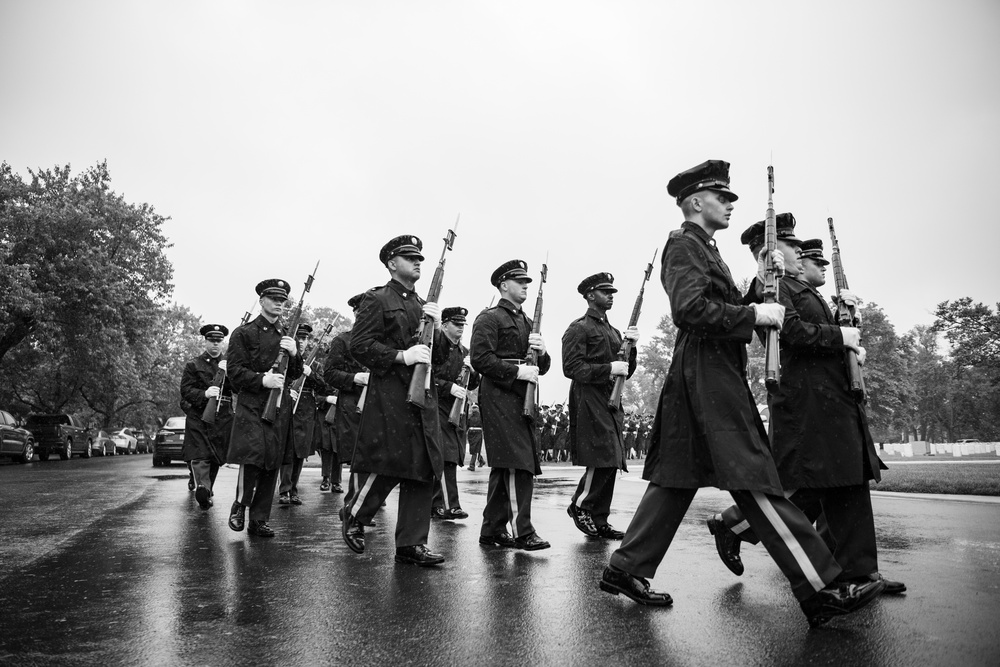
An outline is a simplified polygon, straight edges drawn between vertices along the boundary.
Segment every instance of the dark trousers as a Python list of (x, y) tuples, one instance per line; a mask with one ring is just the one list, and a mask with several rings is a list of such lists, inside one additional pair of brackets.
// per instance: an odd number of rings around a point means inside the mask
[(478, 458), (481, 454), (483, 446), (483, 432), (481, 427), (472, 427), (468, 429), (467, 435), (470, 458), (470, 466), (475, 467), (478, 463)]
[(198, 459), (190, 462), (190, 470), (196, 487), (203, 486), (210, 491), (212, 491), (220, 467), (214, 460), (202, 459)]
[[(794, 595), (800, 601), (807, 599), (836, 578), (841, 569), (819, 535), (799, 509), (784, 497), (757, 492), (736, 490), (729, 492), (779, 568), (789, 581)], [(697, 490), (663, 487), (650, 483), (637, 509), (619, 549), (611, 557), (611, 565), (635, 576), (651, 578), (662, 560)]]
[(444, 465), (444, 470), (441, 478), (435, 482), (432, 503), (432, 508), (442, 508), (447, 509), (460, 508), (459, 495), (457, 485), (457, 464), (446, 462)]
[(529, 535), (535, 531), (531, 522), (531, 504), (534, 476), (531, 472), (517, 469), (491, 468), (486, 503), (483, 514), (483, 522), (480, 535), (487, 536), (497, 535), (506, 531), (508, 524), (512, 527), (511, 533), (515, 538)]
[(280, 471), (280, 476), (279, 495), (298, 495), (298, 483), (304, 463), (304, 459), (296, 457), (291, 464), (282, 464)]
[[(819, 522), (819, 531), (843, 571), (839, 578), (846, 580), (865, 577), (878, 571), (877, 547), (869, 488), (866, 484), (822, 489), (799, 489), (788, 497), (800, 509), (810, 522)], [(754, 544), (758, 543), (759, 539), (754, 530), (745, 519), (739, 507), (733, 506), (722, 512), (724, 524), (734, 531), (741, 540)]]
[(368, 525), (392, 489), (399, 485), (399, 495), (395, 541), (396, 547), (401, 547), (427, 544), (429, 532), (433, 483), (387, 476), (364, 472), (358, 472), (351, 475), (356, 487), (354, 496), (345, 501), (345, 510), (359, 522), (364, 525)]
[(278, 473), (278, 469), (268, 470), (249, 464), (241, 464), (237, 481), (236, 502), (250, 508), (249, 516), (250, 520), (265, 521), (269, 520)]
[(321, 476), (327, 478), (331, 478), (332, 483), (340, 485), (342, 479), (342, 469), (339, 457), (338, 452), (331, 450), (321, 450)]
[(588, 467), (580, 481), (571, 502), (578, 507), (589, 512), (592, 516), (596, 525), (607, 525), (618, 469), (614, 468), (600, 468)]

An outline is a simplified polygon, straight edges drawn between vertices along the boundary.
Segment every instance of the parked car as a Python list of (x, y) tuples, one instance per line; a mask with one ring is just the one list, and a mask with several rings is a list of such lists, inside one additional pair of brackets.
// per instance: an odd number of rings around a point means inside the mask
[(47, 461), (51, 452), (57, 453), (62, 460), (67, 460), (74, 454), (79, 454), (88, 459), (92, 454), (91, 443), (91, 434), (76, 417), (66, 414), (29, 414), (25, 423), (25, 428), (31, 432), (35, 441), (35, 448), (41, 461)]
[(101, 456), (114, 456), (116, 452), (115, 449), (115, 443), (110, 434), (103, 430), (99, 430), (93, 437), (91, 447), (92, 453)]
[(981, 442), (981, 440), (976, 438), (971, 438), (967, 439), (960, 439), (956, 441), (961, 444), (968, 443), (977, 443)]
[(35, 451), (34, 438), (30, 431), (20, 426), (19, 421), (8, 412), (0, 411), (0, 457), (9, 457), (21, 463), (31, 463)]
[(115, 453), (128, 455), (138, 453), (138, 441), (132, 429), (128, 428), (122, 428), (111, 433), (110, 437), (114, 444)]
[(181, 460), (186, 420), (185, 416), (169, 417), (156, 435), (153, 447), (153, 466), (155, 467), (169, 464), (172, 460)]

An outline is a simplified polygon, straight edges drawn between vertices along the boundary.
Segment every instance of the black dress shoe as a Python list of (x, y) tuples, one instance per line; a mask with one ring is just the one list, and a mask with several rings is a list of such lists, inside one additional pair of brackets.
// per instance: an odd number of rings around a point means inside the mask
[(299, 497), (296, 495), (291, 495), (289, 499), (289, 502), (294, 505), (301, 505), (303, 504)]
[(529, 551), (545, 549), (550, 548), (550, 543), (542, 539), (534, 531), (528, 535), (519, 537), (514, 540), (517, 548)]
[(598, 533), (592, 517), (589, 511), (580, 508), (572, 503), (567, 509), (568, 514), (573, 520), (577, 528), (587, 536), (596, 537)]
[(744, 567), (740, 555), (740, 541), (737, 535), (724, 524), (721, 515), (716, 515), (706, 520), (710, 533), (714, 536), (718, 555), (726, 567), (734, 574), (738, 576), (743, 575)]
[(210, 492), (205, 486), (198, 486), (195, 492), (195, 497), (199, 505), (203, 509), (208, 509), (211, 505)]
[(243, 530), (245, 525), (245, 514), (246, 508), (238, 502), (234, 502), (231, 508), (231, 513), (228, 522), (229, 527), (233, 530), (238, 532)]
[(862, 584), (848, 583), (832, 584), (821, 590), (800, 604), (811, 628), (818, 627), (836, 616), (850, 614), (860, 609), (872, 601), (881, 594), (885, 587), (885, 582), (878, 580)]
[(597, 536), (606, 539), (615, 540), (619, 540), (623, 539), (625, 534), (621, 531), (614, 528), (608, 524), (602, 524), (600, 525), (596, 525)]
[(432, 552), (429, 548), (424, 545), (412, 545), (414, 546), (396, 547), (395, 561), (399, 563), (412, 564), (420, 566), (431, 566), (441, 564), (445, 559), (443, 555)]
[(640, 604), (654, 606), (672, 606), (672, 597), (667, 593), (651, 590), (646, 579), (632, 575), (615, 567), (609, 566), (604, 569), (600, 585), (600, 589), (615, 595), (622, 594)]
[(255, 520), (251, 519), (247, 528), (247, 532), (251, 535), (262, 537), (275, 537), (275, 532), (270, 527), (266, 521)]
[(364, 527), (351, 515), (343, 513), (342, 534), (344, 540), (348, 547), (353, 551), (360, 554), (364, 552), (365, 544)]
[(289, 496), (285, 494), (280, 494), (282, 495), (279, 495), (278, 503), (281, 504), (290, 504), (290, 498)]
[(505, 532), (501, 533), (496, 535), (481, 535), (479, 539), (479, 543), (484, 546), (494, 546), (508, 548), (517, 548), (517, 544), (512, 536)]
[(459, 520), (468, 518), (469, 514), (460, 508), (453, 508), (449, 510), (449, 518), (455, 520)]
[(907, 588), (905, 583), (886, 579), (881, 573), (875, 572), (867, 577), (856, 580), (853, 583), (863, 584), (872, 581), (881, 581), (885, 583), (885, 587), (881, 594), (886, 595), (898, 595), (906, 592)]
[(338, 483), (339, 484), (334, 484), (331, 489), (332, 493), (343, 493), (344, 491), (342, 486)]
[(450, 518), (446, 511), (443, 507), (436, 507), (431, 509), (431, 519), (445, 519)]
[(330, 477), (323, 477), (319, 489), (321, 492), (330, 491), (331, 487)]
[[(344, 519), (344, 509), (342, 506), (338, 511), (338, 516), (341, 521), (345, 520)], [(361, 524), (367, 527), (375, 527), (377, 523), (373, 520), (369, 520), (367, 523)]]

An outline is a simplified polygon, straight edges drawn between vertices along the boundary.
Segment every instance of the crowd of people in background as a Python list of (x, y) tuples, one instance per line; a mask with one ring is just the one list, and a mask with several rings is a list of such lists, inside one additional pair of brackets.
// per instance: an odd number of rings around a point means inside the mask
[[(572, 462), (569, 441), (570, 418), (568, 404), (557, 403), (552, 405), (541, 405), (539, 411), (539, 418), (535, 425), (537, 438), (539, 459), (544, 462)], [(625, 427), (623, 433), (628, 460), (639, 460), (644, 459), (649, 447), (653, 423), (653, 415), (626, 411), (625, 416)]]

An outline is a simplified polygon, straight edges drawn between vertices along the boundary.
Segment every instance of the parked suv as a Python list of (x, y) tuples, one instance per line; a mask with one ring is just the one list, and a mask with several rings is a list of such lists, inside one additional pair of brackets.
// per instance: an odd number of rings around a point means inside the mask
[(173, 460), (181, 460), (186, 420), (185, 416), (169, 417), (156, 435), (153, 448), (153, 466), (155, 467), (169, 464)]
[(41, 461), (47, 461), (51, 452), (58, 453), (62, 460), (67, 460), (74, 454), (79, 454), (88, 459), (91, 455), (91, 438), (89, 432), (76, 417), (66, 414), (29, 414), (24, 425), (33, 435), (38, 456)]
[(30, 463), (34, 455), (34, 438), (28, 430), (20, 427), (18, 421), (8, 412), (0, 411), (0, 457), (9, 457), (21, 463)]

